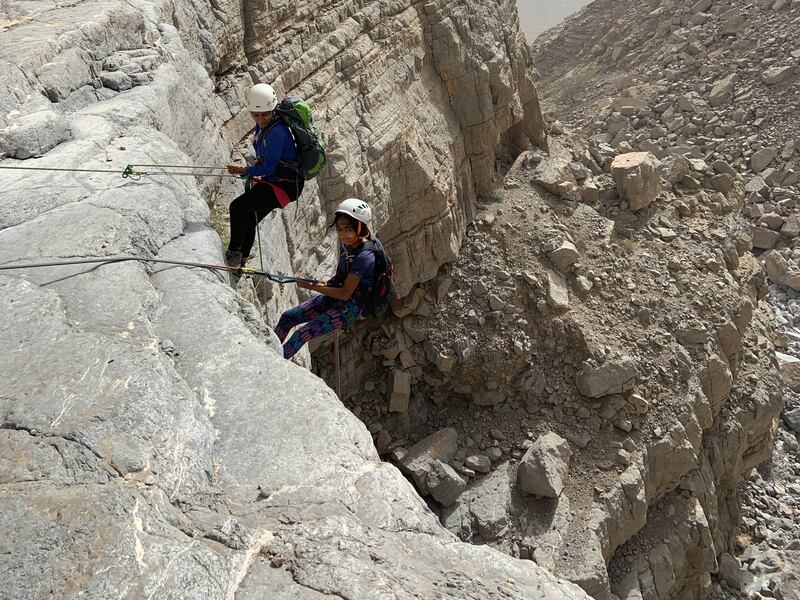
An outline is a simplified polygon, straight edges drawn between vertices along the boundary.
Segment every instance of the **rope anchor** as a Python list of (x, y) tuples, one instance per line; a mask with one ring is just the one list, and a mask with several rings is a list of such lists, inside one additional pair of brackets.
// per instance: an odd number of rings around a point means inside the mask
[(133, 165), (127, 165), (122, 173), (122, 178), (129, 178), (135, 181), (140, 180), (143, 173), (139, 173), (133, 169)]

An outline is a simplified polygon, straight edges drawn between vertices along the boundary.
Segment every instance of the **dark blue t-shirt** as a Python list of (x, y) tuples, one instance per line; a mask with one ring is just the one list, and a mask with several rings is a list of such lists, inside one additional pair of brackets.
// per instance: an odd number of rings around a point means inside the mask
[(332, 281), (334, 285), (341, 286), (349, 273), (357, 275), (361, 277), (358, 287), (359, 290), (365, 290), (373, 284), (375, 263), (375, 255), (373, 251), (368, 249), (361, 249), (357, 254), (348, 248), (343, 248), (337, 266), (336, 275)]

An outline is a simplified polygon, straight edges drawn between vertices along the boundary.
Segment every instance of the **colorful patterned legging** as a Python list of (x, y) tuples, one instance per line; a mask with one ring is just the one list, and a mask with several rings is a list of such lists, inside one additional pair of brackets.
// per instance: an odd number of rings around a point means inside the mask
[(288, 359), (301, 349), (303, 345), (312, 339), (326, 334), (338, 329), (347, 329), (352, 326), (361, 311), (361, 307), (351, 299), (345, 302), (339, 301), (323, 295), (315, 295), (303, 303), (284, 312), (274, 330), (282, 344), (291, 329), (302, 323), (307, 323), (294, 333), (283, 346), (284, 357)]

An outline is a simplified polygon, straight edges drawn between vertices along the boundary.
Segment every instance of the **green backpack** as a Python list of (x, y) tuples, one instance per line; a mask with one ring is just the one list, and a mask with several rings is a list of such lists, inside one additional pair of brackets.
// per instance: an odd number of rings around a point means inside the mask
[(316, 177), (326, 162), (325, 145), (319, 130), (314, 122), (310, 106), (300, 98), (291, 96), (286, 98), (276, 107), (275, 112), (288, 127), (294, 139), (298, 154), (300, 166), (299, 172), (306, 181)]

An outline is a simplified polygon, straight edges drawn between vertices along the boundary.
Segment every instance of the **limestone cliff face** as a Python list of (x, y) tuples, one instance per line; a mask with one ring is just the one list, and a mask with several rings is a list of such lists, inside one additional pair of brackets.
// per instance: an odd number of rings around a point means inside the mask
[[(320, 212), (329, 216), (338, 201), (350, 195), (365, 198), (375, 206), (379, 234), (396, 261), (399, 295), (405, 295), (415, 281), (431, 280), (442, 263), (455, 259), (467, 221), (473, 216), (476, 196), (492, 193), (496, 159), (545, 140), (536, 92), (530, 76), (531, 57), (519, 31), (514, 3), (429, 2), (425, 3), (340, 1), (300, 8), (291, 3), (282, 9), (262, 11), (256, 3), (245, 3), (246, 32), (245, 48), (255, 80), (273, 82), (279, 91), (297, 93), (311, 100), (327, 137), (330, 163), (306, 198), (316, 192)], [(312, 268), (306, 248), (317, 248), (326, 234), (301, 206), (299, 219), (288, 215), (295, 252), (294, 266)], [(327, 249), (316, 260), (329, 257)]]
[[(15, 597), (212, 598), (435, 597), (586, 598), (582, 591), (536, 567), (485, 548), (462, 544), (443, 529), (395, 468), (380, 463), (367, 432), (318, 379), (277, 355), (275, 338), (251, 306), (214, 273), (128, 264), (5, 272), (0, 277), (0, 525), (4, 587)], [(529, 58), (518, 36), (512, 3), (304, 3), (292, 10), (254, 2), (150, 2), (137, 0), (34, 9), (4, 3), (0, 73), (0, 147), (8, 158), (1, 165), (116, 170), (116, 174), (2, 171), (0, 191), (0, 262), (125, 254), (220, 262), (222, 250), (203, 195), (213, 183), (174, 177), (146, 178), (137, 183), (118, 176), (127, 163), (222, 164), (249, 126), (239, 101), (253, 74), (311, 99), (329, 136), (331, 165), (299, 205), (283, 215), (291, 256), (268, 256), (278, 265), (313, 267), (326, 259), (323, 248), (314, 256), (331, 205), (350, 192), (377, 201), (378, 220), (397, 257), (404, 288), (434, 273), (438, 264), (453, 257), (476, 194), (489, 191), (495, 156), (531, 138), (543, 142), (535, 94), (524, 70)]]

